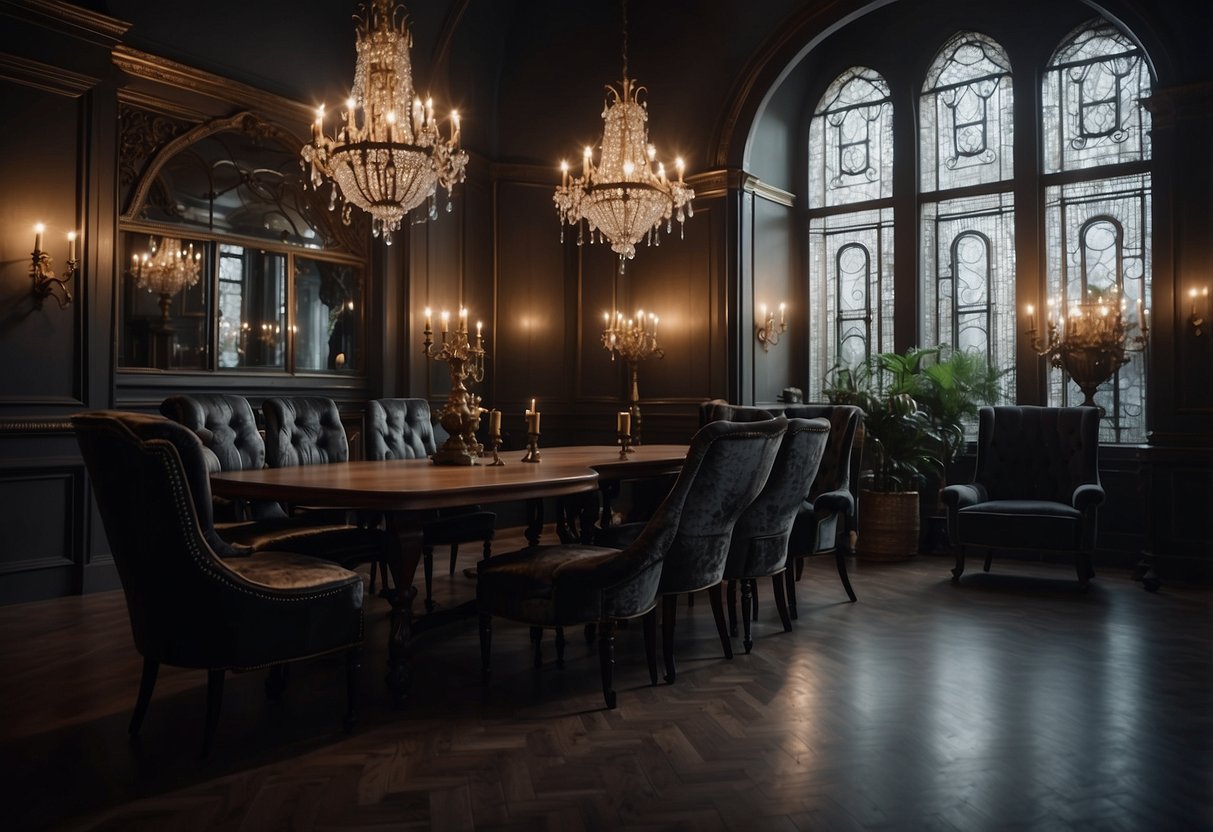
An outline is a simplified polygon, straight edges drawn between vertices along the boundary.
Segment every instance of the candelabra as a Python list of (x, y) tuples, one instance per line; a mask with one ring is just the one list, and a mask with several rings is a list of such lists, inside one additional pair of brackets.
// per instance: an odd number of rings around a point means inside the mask
[(640, 444), (642, 418), (639, 405), (638, 380), (638, 363), (652, 357), (659, 359), (664, 358), (664, 352), (658, 345), (657, 337), (658, 317), (650, 313), (647, 317), (643, 310), (639, 310), (634, 318), (626, 318), (617, 310), (613, 316), (609, 313), (604, 313), (605, 327), (602, 336), (602, 344), (610, 353), (613, 362), (618, 355), (628, 362), (630, 375), (629, 411), (631, 426), (631, 442), (636, 445)]
[[(1095, 299), (1071, 305), (1068, 314), (1054, 313), (1054, 303), (1050, 300), (1047, 318), (1047, 340), (1042, 342), (1036, 327), (1036, 318), (1032, 307), (1028, 306), (1029, 327), (1028, 332), (1032, 348), (1041, 356), (1050, 360), (1053, 367), (1064, 370), (1075, 382), (1084, 395), (1083, 405), (1097, 407), (1094, 396), (1099, 386), (1112, 377), (1129, 359), (1129, 349), (1145, 349), (1149, 336), (1148, 309), (1143, 310), (1139, 300), (1138, 309), (1140, 324), (1125, 321), (1122, 304)], [(1128, 335), (1135, 328), (1139, 328), (1139, 335)]]
[(444, 311), (442, 317), (441, 342), (437, 344), (432, 340), (431, 309), (425, 309), (425, 322), (423, 352), (429, 359), (447, 362), (451, 379), (451, 387), (446, 404), (438, 413), (440, 423), (450, 436), (431, 458), (435, 464), (460, 465), (476, 465), (484, 447), (475, 439), (481, 416), (480, 397), (467, 389), (465, 381), (483, 382), (485, 351), (483, 347), (482, 323), (478, 321), (474, 344), (469, 336), (467, 308), (460, 309), (455, 331), (449, 332), (449, 313)]
[(51, 268), (53, 261), (43, 249), (43, 238), (44, 226), (40, 223), (35, 226), (35, 246), (32, 255), (30, 275), (33, 282), (32, 291), (35, 307), (40, 309), (45, 298), (53, 294), (62, 310), (72, 302), (72, 295), (66, 284), (76, 275), (78, 264), (76, 257), (76, 235), (74, 231), (68, 233), (69, 251), (64, 277), (58, 277)]

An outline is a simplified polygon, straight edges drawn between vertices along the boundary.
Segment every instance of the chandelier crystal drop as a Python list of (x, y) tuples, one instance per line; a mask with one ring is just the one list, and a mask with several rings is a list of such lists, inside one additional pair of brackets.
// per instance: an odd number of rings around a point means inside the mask
[(647, 104), (640, 100), (645, 88), (628, 77), (626, 1), (623, 22), (623, 78), (618, 89), (607, 84), (607, 101), (602, 116), (604, 124), (598, 165), (593, 162), (593, 148), (584, 149), (581, 176), (570, 176), (568, 162), (562, 162), (562, 184), (555, 190), (554, 201), (563, 228), (564, 223), (578, 226), (578, 245), (583, 243), (587, 227), (591, 242), (606, 240), (622, 260), (634, 258), (637, 244), (647, 238), (650, 245), (658, 242), (662, 224), (669, 233), (673, 219), (681, 225), (693, 214), (694, 191), (683, 182), (684, 165), (681, 159), (676, 160), (676, 181), (668, 177), (664, 164), (656, 161), (656, 149), (647, 139)]
[(437, 218), (436, 190), (439, 185), (447, 191), (447, 211), (451, 210), (450, 195), (455, 185), (464, 180), (468, 156), (459, 146), (460, 128), (458, 112), (451, 111), (449, 136), (442, 136), (430, 97), (423, 101), (414, 91), (410, 55), (412, 40), (403, 6), (393, 6), (392, 0), (375, 0), (355, 18), (357, 59), (353, 88), (341, 116), (342, 124), (334, 139), (324, 135), (324, 110), (321, 106), (312, 129), (312, 141), (300, 151), (304, 162), (310, 165), (311, 183), (318, 188), (327, 179), (335, 182), (330, 210), (343, 200), (342, 221), (349, 224), (351, 203), (371, 215), (373, 236), (384, 235), (388, 244), (407, 213), (428, 200), (428, 210), (418, 221)]
[(201, 268), (201, 251), (195, 251), (192, 243), (184, 248), (181, 240), (171, 237), (162, 237), (158, 246), (152, 241), (150, 254), (133, 255), (132, 271), (138, 287), (163, 296), (172, 296), (184, 289), (195, 285), (199, 280)]

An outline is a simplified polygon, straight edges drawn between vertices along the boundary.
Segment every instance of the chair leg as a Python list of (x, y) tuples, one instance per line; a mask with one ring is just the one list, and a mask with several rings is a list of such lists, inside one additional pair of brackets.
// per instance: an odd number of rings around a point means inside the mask
[(741, 605), (743, 629), (743, 646), (746, 653), (750, 653), (753, 645), (752, 634), (752, 621), (751, 617), (753, 600), (752, 593), (752, 581), (748, 579), (741, 579)]
[(563, 670), (565, 666), (565, 632), (563, 627), (557, 627), (555, 635), (555, 647), (557, 660), (556, 662), (557, 668)]
[(150, 701), (157, 677), (160, 663), (156, 660), (145, 657), (135, 709), (128, 727), (129, 734), (133, 737), (138, 735)]
[(347, 711), (343, 719), (343, 728), (347, 733), (352, 731), (355, 723), (357, 698), (357, 681), (360, 664), (361, 647), (354, 646), (347, 651), (346, 662)]
[(643, 618), (643, 631), (646, 657), (651, 685), (656, 686), (658, 678), (656, 641), (657, 619), (657, 610), (655, 605)]
[(665, 681), (671, 685), (675, 680), (676, 674), (673, 651), (674, 647), (674, 632), (677, 608), (677, 595), (671, 594), (663, 597), (662, 601), (663, 605), (662, 616), (663, 655), (665, 666)]
[(963, 546), (957, 546), (956, 563), (952, 570), (953, 582), (957, 584), (965, 569), (965, 551)]
[(988, 573), (990, 571), (992, 562), (992, 550), (989, 550), (986, 555), (983, 567), (983, 571)]
[(731, 660), (733, 655), (729, 633), (726, 629), (721, 584), (719, 583), (708, 589), (710, 603), (719, 637), (725, 657)]
[(492, 537), (490, 537), (485, 539), (482, 548), (482, 560), (487, 560), (491, 557), (492, 543)]
[(225, 677), (225, 671), (221, 670), (208, 670), (207, 702), (202, 753), (202, 757), (208, 757), (211, 751), (215, 730), (218, 720), (222, 700)]
[(757, 581), (752, 579), (751, 578), (752, 612), (752, 620), (757, 622), (759, 615), (758, 605), (759, 601), (757, 591)]
[(783, 574), (777, 574), (772, 577), (772, 582), (773, 594), (778, 613), (783, 627), (784, 632), (789, 632), (793, 629), (786, 599), (785, 586), (785, 578)]
[(797, 558), (794, 567), (785, 569), (784, 578), (787, 600), (790, 615), (793, 620), (798, 619), (798, 613), (796, 599), (796, 577), (793, 572), (799, 573), (803, 559)]
[(846, 562), (847, 553), (840, 547), (835, 553), (836, 567), (844, 589), (850, 601), (855, 602), (857, 598), (849, 580)]
[(616, 694), (613, 688), (614, 642), (614, 621), (607, 620), (600, 623), (599, 628), (599, 656), (603, 695), (608, 709), (616, 709)]
[(1080, 588), (1085, 591), (1089, 586), (1090, 579), (1094, 577), (1094, 572), (1090, 553), (1084, 552), (1078, 552), (1076, 555), (1076, 572), (1080, 584)]
[(479, 634), (482, 670), (482, 683), (487, 684), (490, 677), (491, 638), (492, 634), (491, 617), (488, 613), (481, 613), (479, 617)]
[(453, 543), (450, 548), (450, 552), (449, 575), (453, 576), (455, 573), (459, 547), (458, 543)]
[(530, 629), (530, 639), (532, 643), (533, 651), (533, 666), (535, 670), (539, 670), (542, 666), (542, 651), (541, 644), (543, 631), (541, 627), (533, 626)]
[(794, 580), (797, 581), (801, 580), (801, 579), (805, 564), (803, 558), (797, 557), (795, 564), (795, 571)]
[(424, 604), (427, 612), (433, 611), (435, 605), (432, 598), (433, 564), (433, 546), (427, 546), (422, 548), (422, 555), (424, 572), (425, 592), (426, 592)]
[(735, 579), (730, 579), (727, 583), (728, 617), (728, 631), (731, 636), (737, 636), (737, 585)]

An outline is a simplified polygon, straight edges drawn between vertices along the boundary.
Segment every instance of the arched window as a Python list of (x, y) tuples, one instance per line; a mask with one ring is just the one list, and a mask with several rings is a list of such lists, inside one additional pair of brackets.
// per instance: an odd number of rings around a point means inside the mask
[[(923, 315), (919, 337), (923, 345), (941, 344), (983, 354), (994, 368), (1013, 368), (1015, 353), (1015, 267), (1013, 178), (1014, 106), (1010, 63), (1002, 47), (990, 38), (974, 32), (962, 32), (952, 36), (934, 58), (921, 91), (919, 113), (920, 190), (922, 235), (920, 279)], [(1014, 389), (1014, 373), (1003, 376), (1004, 391), (1010, 395)]]
[[(1146, 316), (1150, 295), (1150, 201), (1151, 197), (1149, 115), (1139, 102), (1151, 93), (1150, 73), (1140, 48), (1109, 22), (1094, 18), (1066, 37), (1051, 59), (1042, 84), (1043, 158), (1046, 177), (1047, 293), (1054, 306), (1063, 310), (1077, 303), (1105, 299), (1120, 304), (1132, 336), (1136, 334)], [(1130, 360), (1094, 397), (1106, 414), (1101, 423), (1101, 439), (1106, 442), (1145, 442), (1145, 355), (1132, 352)], [(1048, 403), (1054, 406), (1082, 402), (1081, 391), (1057, 369), (1049, 369)]]
[(810, 396), (820, 401), (827, 372), (836, 365), (854, 366), (872, 353), (892, 348), (893, 298), (892, 172), (893, 168), (892, 109), (888, 84), (877, 72), (865, 67), (852, 67), (835, 78), (817, 104), (810, 127), (809, 150), (809, 304), (812, 317), (810, 355)]

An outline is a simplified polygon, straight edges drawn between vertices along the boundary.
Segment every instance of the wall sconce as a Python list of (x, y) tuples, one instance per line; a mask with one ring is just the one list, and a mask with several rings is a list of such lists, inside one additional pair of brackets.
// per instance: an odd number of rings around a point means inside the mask
[(32, 289), (35, 308), (40, 309), (46, 296), (54, 296), (62, 310), (72, 302), (72, 296), (66, 283), (74, 278), (78, 264), (76, 257), (76, 242), (77, 236), (75, 231), (68, 232), (69, 251), (64, 278), (57, 277), (51, 267), (53, 261), (43, 249), (43, 235), (45, 228), (41, 222), (35, 226), (35, 245), (32, 254), (32, 262), (30, 273), (33, 282)]
[(1202, 335), (1208, 312), (1208, 287), (1204, 286), (1199, 291), (1195, 286), (1189, 290), (1189, 296), (1191, 307), (1189, 322), (1193, 329), (1194, 335), (1198, 337)]
[(779, 307), (779, 319), (777, 328), (774, 313), (763, 303), (759, 307), (763, 323), (757, 327), (756, 336), (764, 351), (769, 351), (770, 346), (778, 345), (781, 335), (787, 330), (786, 315), (786, 303), (780, 302)]

